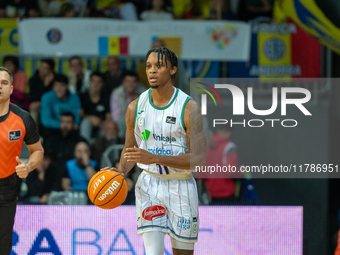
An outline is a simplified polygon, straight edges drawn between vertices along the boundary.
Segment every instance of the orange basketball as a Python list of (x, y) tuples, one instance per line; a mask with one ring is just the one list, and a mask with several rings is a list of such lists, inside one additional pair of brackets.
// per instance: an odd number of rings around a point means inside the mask
[(108, 170), (103, 170), (95, 174), (91, 179), (88, 186), (88, 193), (89, 197), (93, 204), (103, 209), (112, 209), (117, 207), (122, 204), (125, 200), (127, 196), (128, 191), (127, 184), (125, 180), (121, 174), (116, 171)]

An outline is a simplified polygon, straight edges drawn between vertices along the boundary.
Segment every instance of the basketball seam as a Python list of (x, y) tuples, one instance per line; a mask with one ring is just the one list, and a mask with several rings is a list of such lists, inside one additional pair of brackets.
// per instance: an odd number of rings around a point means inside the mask
[(111, 178), (98, 192), (93, 201), (95, 201), (99, 194), (106, 185), (108, 183), (113, 179), (121, 174), (117, 174), (117, 175)]
[(105, 173), (106, 173), (106, 171), (102, 171), (97, 177), (97, 178), (94, 178), (88, 187), (88, 192), (90, 195), (90, 186), (91, 188), (93, 183), (99, 176), (100, 176)]
[[(109, 201), (104, 204), (100, 205), (97, 206), (100, 206), (98, 207), (103, 206), (107, 204), (113, 200), (118, 194), (122, 188), (124, 184), (124, 181), (123, 181), (121, 186), (119, 190), (117, 192), (115, 196)], [(123, 203), (125, 201), (124, 199)]]

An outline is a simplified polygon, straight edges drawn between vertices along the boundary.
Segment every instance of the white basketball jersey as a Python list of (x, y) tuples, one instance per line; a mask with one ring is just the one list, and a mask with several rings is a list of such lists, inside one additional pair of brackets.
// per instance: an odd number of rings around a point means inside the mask
[[(153, 154), (171, 156), (176, 156), (187, 153), (189, 152), (183, 118), (185, 106), (190, 97), (179, 89), (175, 87), (174, 95), (167, 106), (163, 108), (159, 108), (153, 105), (151, 98), (151, 88), (140, 95), (137, 103), (135, 115), (135, 129), (134, 127), (135, 138), (139, 148), (144, 149)], [(186, 176), (190, 174), (189, 170), (180, 169), (156, 164), (147, 165), (138, 163), (137, 165), (142, 169), (155, 174), (166, 175), (170, 178), (173, 176)]]

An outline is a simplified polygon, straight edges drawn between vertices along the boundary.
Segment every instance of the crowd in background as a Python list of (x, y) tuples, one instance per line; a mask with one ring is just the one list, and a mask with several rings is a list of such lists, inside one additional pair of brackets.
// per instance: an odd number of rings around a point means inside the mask
[[(23, 182), (18, 184), (21, 202), (29, 204), (47, 204), (51, 191), (87, 191), (88, 182), (99, 169), (108, 165), (118, 167), (120, 154), (125, 138), (125, 114), (128, 104), (138, 97), (142, 92), (150, 87), (145, 72), (145, 62), (136, 67), (136, 72), (124, 68), (118, 56), (107, 57), (107, 71), (103, 73), (86, 69), (80, 56), (69, 57), (69, 73), (57, 74), (54, 59), (42, 59), (38, 70), (29, 78), (20, 68), (19, 59), (15, 56), (5, 56), (2, 63), (14, 76), (13, 84), (14, 90), (10, 101), (31, 113), (38, 126), (45, 150), (44, 162)], [(245, 20), (253, 19), (259, 16), (271, 16), (274, 0), (124, 0), (19, 0), (0, 0), (0, 18), (66, 17), (95, 17), (125, 20), (161, 20), (184, 19)], [(257, 203), (256, 193), (252, 190), (252, 183), (240, 176), (239, 178), (207, 180), (203, 179), (199, 184), (201, 204), (220, 204)], [(230, 140), (232, 130), (220, 130), (208, 140), (208, 153), (218, 157), (217, 161), (227, 158), (229, 163), (238, 166), (236, 147)], [(127, 175), (129, 194), (125, 204), (134, 204), (134, 184), (141, 169), (136, 168)], [(187, 79), (181, 60), (178, 61), (179, 71), (173, 83), (182, 90)], [(161, 40), (156, 40), (151, 47), (164, 46)], [(232, 146), (232, 149), (225, 153), (225, 148)]]
[(65, 17), (69, 18), (76, 17), (91, 17), (108, 18), (124, 20), (160, 20), (183, 19), (202, 19), (225, 20), (243, 20), (247, 21), (255, 18), (259, 16), (264, 16), (271, 17), (274, 3), (274, 0), (0, 0), (0, 18), (25, 18), (48, 17)]
[[(139, 82), (138, 73), (124, 69), (119, 58), (114, 56), (108, 57), (107, 62), (108, 70), (104, 73), (89, 70), (84, 68), (82, 58), (78, 56), (74, 56), (69, 59), (70, 71), (66, 74), (55, 73), (55, 63), (53, 59), (42, 59), (39, 68), (32, 77), (27, 78), (25, 73), (19, 69), (19, 59), (15, 56), (4, 56), (3, 64), (13, 75), (13, 91), (11, 102), (30, 112), (39, 129), (45, 151), (45, 157), (43, 163), (26, 179), (27, 193), (20, 198), (26, 203), (47, 203), (48, 194), (52, 191), (58, 191), (79, 190), (86, 191), (89, 179), (101, 168), (106, 165), (106, 161), (102, 163), (102, 156), (106, 149), (114, 145), (124, 144), (125, 130), (125, 114), (128, 104), (138, 97), (148, 86)], [(127, 178), (130, 190), (133, 194), (133, 174), (133, 170)], [(113, 167), (119, 160), (119, 152), (109, 158)]]
[[(20, 201), (26, 204), (47, 204), (51, 192), (70, 191), (81, 191), (86, 194), (89, 181), (94, 174), (105, 166), (111, 166), (118, 167), (120, 154), (124, 144), (126, 127), (125, 120), (125, 114), (128, 104), (134, 100), (150, 86), (145, 76), (142, 83), (137, 72), (125, 69), (117, 56), (108, 56), (107, 61), (108, 70), (103, 73), (86, 69), (80, 56), (73, 56), (69, 58), (69, 72), (65, 74), (55, 73), (55, 63), (53, 59), (42, 59), (39, 68), (32, 77), (27, 78), (25, 73), (19, 69), (19, 59), (15, 56), (4, 56), (3, 64), (13, 75), (13, 93), (11, 97), (11, 102), (30, 112), (38, 126), (45, 152), (45, 156), (42, 163), (23, 183), (19, 183)], [(200, 179), (201, 203), (206, 204), (226, 204), (257, 203), (257, 199), (250, 182), (246, 186), (244, 176), (236, 176), (208, 179), (197, 177)], [(238, 167), (237, 146), (231, 142), (232, 128), (228, 127), (224, 129), (219, 129), (208, 139), (208, 165), (227, 164)], [(134, 204), (134, 184), (141, 170), (136, 166), (126, 177), (129, 189), (129, 195), (124, 204)], [(141, 76), (145, 75), (144, 63), (140, 63)], [(180, 82), (174, 80), (175, 87)], [(250, 198), (245, 201), (244, 196)]]

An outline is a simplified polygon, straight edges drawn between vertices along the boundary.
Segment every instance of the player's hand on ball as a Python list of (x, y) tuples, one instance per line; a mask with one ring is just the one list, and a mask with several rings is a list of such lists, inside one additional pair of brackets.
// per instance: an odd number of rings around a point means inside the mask
[(105, 167), (99, 170), (101, 171), (105, 171), (110, 170), (111, 171), (115, 171), (119, 173), (123, 176), (126, 174), (119, 172), (117, 168), (113, 167), (107, 167), (109, 166)]
[(16, 172), (20, 179), (21, 178), (26, 178), (28, 176), (29, 172), (28, 165), (24, 163), (20, 160), (18, 156), (17, 155), (16, 160), (18, 163), (18, 165), (16, 167)]
[(126, 148), (126, 152), (127, 151), (124, 155), (124, 157), (127, 161), (128, 162), (134, 163), (151, 164), (155, 163), (154, 160), (154, 155), (151, 153), (143, 149), (138, 148), (134, 146), (133, 148)]

